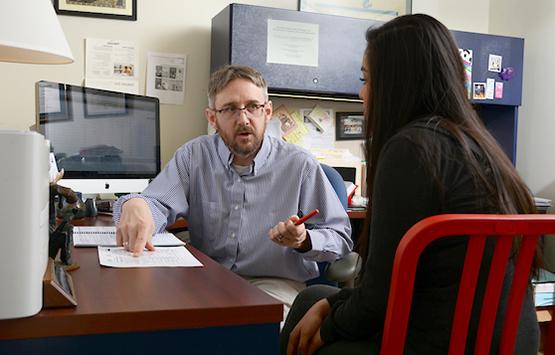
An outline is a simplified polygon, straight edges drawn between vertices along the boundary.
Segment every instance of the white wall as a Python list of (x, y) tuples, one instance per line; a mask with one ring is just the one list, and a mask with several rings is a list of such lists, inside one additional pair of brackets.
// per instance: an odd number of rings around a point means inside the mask
[[(210, 61), (210, 19), (232, 1), (212, 0), (203, 2), (176, 0), (138, 1), (138, 20), (134, 22), (108, 19), (67, 16), (58, 16), (75, 57), (75, 62), (69, 65), (49, 66), (0, 63), (0, 128), (26, 129), (35, 122), (35, 100), (34, 83), (40, 79), (82, 85), (84, 77), (84, 39), (88, 37), (137, 41), (139, 45), (140, 92), (144, 94), (146, 55), (148, 51), (188, 54), (185, 105), (161, 105), (161, 151), (164, 164), (178, 147), (185, 142), (206, 132), (207, 125), (203, 113), (206, 103), (206, 95)], [(489, 1), (471, 0), (464, 2), (456, 0), (413, 0), (413, 12), (422, 12), (431, 14), (453, 29), (480, 32), (488, 32)], [(297, 10), (298, 0), (243, 0), (242, 3)], [(355, 110), (358, 106), (351, 104), (333, 104), (323, 101), (322, 106), (343, 110)], [(350, 148), (355, 154), (361, 154), (359, 143), (341, 143), (337, 146)], [(284, 103), (296, 107), (296, 102), (285, 100)]]
[(519, 112), (519, 120), (517, 154), (517, 169), (529, 186), (534, 194), (555, 200), (555, 122), (553, 104), (555, 97), (553, 86), (555, 79), (555, 70), (552, 61), (555, 56), (555, 43), (552, 39), (555, 35), (555, 2), (548, 0), (540, 0), (531, 2), (512, 0), (491, 0), (490, 33), (519, 37), (525, 38), (523, 81), (523, 102)]
[(436, 18), (445, 24), (449, 29), (472, 32), (487, 33), (489, 28), (490, 0), (469, 0), (465, 1), (455, 0), (413, 0), (413, 13), (425, 13)]

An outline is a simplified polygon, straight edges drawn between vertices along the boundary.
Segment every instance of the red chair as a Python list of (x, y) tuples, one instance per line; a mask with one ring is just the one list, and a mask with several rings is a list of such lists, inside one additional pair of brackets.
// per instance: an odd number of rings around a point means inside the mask
[(543, 234), (555, 234), (555, 215), (514, 215), (446, 214), (427, 218), (417, 223), (406, 232), (397, 249), (395, 257), (381, 348), (381, 355), (390, 355), (403, 354), (406, 333), (418, 260), (423, 250), (433, 241), (446, 236), (470, 236), (460, 283), (466, 287), (459, 287), (449, 346), (449, 354), (464, 354), (475, 289), (486, 239), (495, 237), (496, 241), (481, 311), (475, 346), (474, 354), (489, 354), (498, 304), (508, 259), (511, 253), (514, 238), (522, 237), (520, 253), (516, 256), (514, 274), (503, 323), (499, 350), (499, 354), (513, 354), (518, 324), (522, 303), (528, 283), (531, 265), (539, 236)]

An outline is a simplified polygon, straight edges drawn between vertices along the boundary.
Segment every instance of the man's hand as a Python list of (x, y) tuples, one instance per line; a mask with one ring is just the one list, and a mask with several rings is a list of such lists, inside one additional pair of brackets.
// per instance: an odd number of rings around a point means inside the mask
[(269, 231), (269, 238), (278, 245), (294, 248), (301, 252), (306, 252), (312, 249), (310, 238), (304, 224), (295, 225), (295, 222), (299, 220), (299, 216), (293, 215), (288, 220), (280, 222)]
[(117, 244), (124, 247), (133, 253), (134, 256), (140, 256), (145, 248), (151, 251), (155, 250), (151, 240), (155, 228), (154, 223), (150, 209), (145, 201), (140, 198), (132, 198), (122, 205), (121, 217), (116, 230), (116, 234)]
[(313, 305), (298, 323), (290, 334), (287, 350), (287, 355), (295, 355), (300, 354), (307, 355), (311, 355), (323, 345), (320, 335), (320, 329), (324, 319), (329, 314), (331, 307), (329, 303), (326, 299), (322, 299)]

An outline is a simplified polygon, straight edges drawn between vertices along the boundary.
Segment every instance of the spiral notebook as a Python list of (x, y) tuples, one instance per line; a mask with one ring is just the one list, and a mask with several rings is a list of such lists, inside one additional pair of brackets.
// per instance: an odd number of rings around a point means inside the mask
[[(77, 226), (73, 228), (73, 245), (76, 247), (116, 246), (116, 226)], [(181, 246), (186, 244), (171, 233), (158, 233), (153, 236), (152, 241), (154, 246), (162, 247), (167, 246)]]

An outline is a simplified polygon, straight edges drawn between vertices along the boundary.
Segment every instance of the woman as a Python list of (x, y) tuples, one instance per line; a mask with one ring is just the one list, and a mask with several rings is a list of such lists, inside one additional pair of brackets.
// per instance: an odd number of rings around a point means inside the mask
[[(364, 273), (357, 288), (340, 290), (325, 286), (310, 287), (297, 297), (282, 333), (281, 353), (309, 355), (318, 350), (318, 354), (378, 354), (385, 314), (393, 259), (398, 244), (405, 232), (419, 220), (432, 215), (447, 213), (533, 213), (535, 209), (529, 191), (508, 159), (481, 122), (466, 96), (464, 69), (456, 44), (447, 28), (428, 15), (408, 15), (400, 17), (367, 32), (367, 44), (362, 69), (364, 85), (359, 94), (364, 102), (368, 136), (373, 138), (366, 145), (369, 164), (367, 178), (372, 201), (371, 226), (360, 251), (367, 251)], [(440, 240), (425, 250), (417, 271), (414, 296), (405, 348), (407, 354), (447, 354), (452, 316), (467, 241), (459, 239)], [(538, 327), (532, 298), (530, 292), (524, 300), (515, 354), (538, 354)], [(496, 353), (500, 330), (497, 325), (491, 352)], [(469, 335), (477, 323), (478, 313), (474, 311)], [(471, 335), (466, 349), (473, 349), (474, 340)], [(482, 278), (477, 287), (485, 287)], [(486, 274), (487, 266), (483, 266), (482, 275)], [(506, 298), (501, 304), (502, 314)]]

